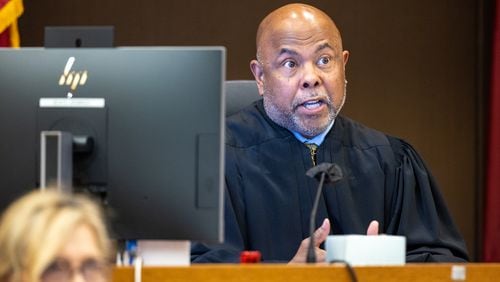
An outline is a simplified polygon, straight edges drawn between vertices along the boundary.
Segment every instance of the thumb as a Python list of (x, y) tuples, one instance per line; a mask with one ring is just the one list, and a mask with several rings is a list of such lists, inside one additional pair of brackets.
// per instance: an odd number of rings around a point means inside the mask
[(371, 221), (368, 227), (367, 231), (367, 235), (378, 235), (379, 231), (379, 225), (378, 221), (374, 220), (372, 221)]
[(318, 246), (325, 241), (328, 236), (330, 232), (330, 223), (328, 219), (326, 218), (325, 218), (321, 226), (315, 231), (313, 236), (314, 236), (315, 241), (314, 242), (316, 247), (320, 247)]

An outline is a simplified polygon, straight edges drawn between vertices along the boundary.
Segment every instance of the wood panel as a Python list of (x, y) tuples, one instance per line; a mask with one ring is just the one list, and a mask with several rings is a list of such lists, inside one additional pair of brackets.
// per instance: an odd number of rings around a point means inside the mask
[[(345, 267), (341, 265), (330, 266), (326, 265), (292, 265), (270, 264), (256, 264), (252, 265), (194, 265), (190, 267), (147, 267), (142, 270), (142, 282), (165, 281), (173, 282), (192, 281), (199, 281), (212, 282), (225, 281), (229, 282), (234, 281), (284, 282), (307, 281), (325, 282), (329, 281), (346, 282), (351, 281), (348, 273)], [(497, 281), (500, 274), (500, 264), (463, 264), (454, 266), (465, 267), (465, 279), (452, 279), (453, 264), (409, 264), (405, 266), (367, 267), (355, 267), (354, 270), (359, 281), (368, 282), (403, 282), (407, 281), (416, 282), (442, 282), (457, 281), (480, 282)], [(134, 273), (132, 268), (128, 267), (113, 268), (112, 281), (133, 282)]]

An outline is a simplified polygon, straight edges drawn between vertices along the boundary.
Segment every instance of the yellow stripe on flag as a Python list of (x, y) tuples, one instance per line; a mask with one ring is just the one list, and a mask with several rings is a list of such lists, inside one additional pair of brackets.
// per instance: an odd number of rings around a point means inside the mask
[(20, 43), (20, 39), (18, 30), (17, 21), (18, 17), (20, 17), (23, 12), (23, 4), (22, 0), (11, 0), (0, 9), (0, 33), (4, 32), (8, 28), (10, 28), (10, 39), (12, 47), (19, 47)]
[(15, 20), (10, 27), (10, 32), (9, 37), (10, 35), (10, 41), (11, 47), (18, 48), (20, 47), (20, 36), (19, 34), (17, 20)]

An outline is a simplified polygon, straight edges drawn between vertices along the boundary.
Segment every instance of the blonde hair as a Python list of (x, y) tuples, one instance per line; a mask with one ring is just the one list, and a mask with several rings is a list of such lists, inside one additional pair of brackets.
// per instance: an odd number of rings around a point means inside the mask
[(104, 259), (109, 259), (111, 247), (107, 231), (102, 219), (102, 213), (98, 206), (86, 197), (62, 193), (50, 189), (43, 191), (35, 191), (28, 194), (16, 201), (5, 211), (0, 222), (0, 281), (5, 280), (15, 282), (22, 280), (32, 282), (40, 281), (43, 272), (55, 258), (58, 252), (68, 240), (77, 226), (83, 224), (88, 226), (94, 233), (98, 247), (102, 254)]

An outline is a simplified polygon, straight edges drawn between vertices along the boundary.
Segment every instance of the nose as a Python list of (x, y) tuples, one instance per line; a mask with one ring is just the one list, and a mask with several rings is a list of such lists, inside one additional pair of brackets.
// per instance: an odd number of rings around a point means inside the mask
[(70, 281), (75, 282), (88, 282), (90, 281), (86, 281), (86, 280), (83, 275), (80, 271), (76, 271), (72, 276), (72, 280)]
[(321, 83), (320, 75), (319, 75), (317, 67), (312, 63), (308, 63), (303, 65), (303, 74), (301, 84), (301, 88), (306, 89), (310, 88), (314, 88), (320, 85)]

